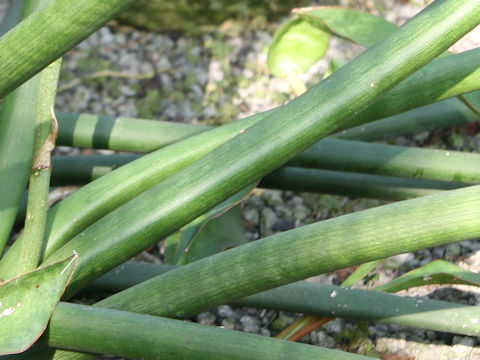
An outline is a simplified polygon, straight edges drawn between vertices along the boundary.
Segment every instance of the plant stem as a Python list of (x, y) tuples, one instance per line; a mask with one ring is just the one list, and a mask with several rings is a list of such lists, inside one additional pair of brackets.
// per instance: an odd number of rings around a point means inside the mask
[[(27, 214), (25, 222), (24, 236), (24, 240), (21, 245), (20, 257), (18, 265), (18, 275), (35, 269), (40, 263), (44, 239), (44, 235), (48, 206), (48, 196), (50, 185), (51, 161), (51, 152), (55, 146), (58, 125), (52, 106), (51, 108), (51, 116), (53, 121), (50, 133), (38, 149), (34, 158), (30, 177), (29, 190), (29, 195), (27, 207)], [(44, 122), (40, 113), (43, 110), (38, 108), (39, 112), (37, 127), (41, 127)], [(55, 72), (57, 76), (60, 68), (60, 61), (54, 62), (56, 70)], [(40, 101), (43, 106), (48, 105), (49, 101)], [(53, 89), (53, 95), (51, 100), (54, 100), (55, 92)], [(54, 77), (54, 86), (58, 77)]]
[(295, 96), (299, 96), (306, 92), (307, 88), (301, 77), (295, 73), (291, 72), (287, 74), (287, 80)]

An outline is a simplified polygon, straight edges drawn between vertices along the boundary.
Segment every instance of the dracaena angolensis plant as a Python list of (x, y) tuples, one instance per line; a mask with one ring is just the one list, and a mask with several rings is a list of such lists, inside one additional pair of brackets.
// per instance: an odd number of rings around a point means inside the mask
[[(51, 211), (47, 223), (47, 239), (44, 247), (46, 256), (86, 227), (117, 207), (145, 190), (171, 173), (165, 170), (166, 163), (160, 163), (153, 158), (168, 158), (172, 163), (187, 164), (186, 160), (190, 155), (181, 149), (200, 149), (187, 162), (195, 160), (236, 134), (237, 130), (251, 126), (272, 113), (269, 111), (241, 120), (243, 124), (236, 123), (210, 134), (204, 134), (190, 141), (201, 143), (206, 146), (192, 145), (188, 141), (181, 145), (158, 152), (149, 159), (144, 160), (105, 179), (100, 183), (90, 185)], [(380, 112), (371, 110), (381, 108), (386, 109), (382, 115), (387, 115), (410, 108), (414, 102), (402, 100), (420, 83), (423, 89), (433, 87), (433, 82), (438, 84), (436, 90), (423, 93), (417, 97), (416, 106), (429, 101), (434, 101), (446, 95), (452, 96), (478, 87), (480, 72), (476, 68), (475, 60), (478, 55), (478, 50), (473, 50), (465, 53), (435, 60), (420, 71), (380, 98), (354, 118), (356, 123), (376, 119)], [(72, 116), (71, 114), (61, 114), (64, 137), (73, 137), (73, 144), (94, 145), (126, 150), (149, 151), (160, 145), (164, 136), (166, 125), (139, 120), (134, 120), (129, 123), (120, 118), (115, 126), (112, 118), (97, 117), (93, 115)], [(178, 139), (203, 130), (183, 124), (174, 124), (168, 127), (169, 136), (174, 136)], [(10, 251), (0, 268), (0, 276), (7, 277), (14, 272), (11, 263), (17, 256), (18, 243)], [(123, 132), (114, 130), (110, 133), (106, 130), (125, 127), (132, 129)], [(452, 67), (460, 71), (456, 73), (451, 71)], [(453, 66), (460, 61), (461, 67)], [(126, 171), (136, 176), (125, 175)], [(350, 151), (346, 145), (344, 153)], [(10, 269), (6, 274), (2, 268)], [(230, 128), (230, 136), (225, 132)], [(149, 166), (152, 161), (156, 166)], [(132, 133), (136, 135), (125, 138)], [(176, 171), (182, 167), (177, 165)], [(162, 173), (161, 177), (154, 175)], [(100, 196), (100, 186), (103, 190)], [(82, 125), (75, 125), (78, 121)]]
[[(442, 52), (452, 43), (477, 24), (480, 18), (480, 5), (474, 0), (440, 0), (390, 36), (308, 92), (249, 128), (241, 129), (235, 137), (212, 152), (99, 220), (47, 258), (45, 264), (75, 248), (79, 253), (80, 261), (69, 296), (95, 277), (127, 259), (206, 211), (340, 127), (349, 126), (356, 112), (365, 108), (369, 103)], [(478, 203), (479, 187), (471, 188), (396, 204), (330, 220), (243, 246), (190, 264), (118, 294), (102, 302), (99, 306), (121, 308), (167, 316), (187, 316), (207, 307), (326, 271), (402, 252), (455, 241), (477, 235), (480, 231)], [(427, 221), (431, 228), (424, 226)]]
[(239, 134), (207, 155), (96, 222), (47, 259), (47, 263), (63, 257), (74, 249), (79, 252), (80, 260), (70, 288), (70, 294), (92, 279), (143, 250), (163, 236), (169, 234), (288, 160), (337, 128), (346, 126), (353, 121), (354, 115), (376, 98), (443, 52), (453, 43), (478, 24), (480, 17), (480, 4), (472, 0), (453, 1), (441, 0), (434, 3), (403, 26), (309, 91)]

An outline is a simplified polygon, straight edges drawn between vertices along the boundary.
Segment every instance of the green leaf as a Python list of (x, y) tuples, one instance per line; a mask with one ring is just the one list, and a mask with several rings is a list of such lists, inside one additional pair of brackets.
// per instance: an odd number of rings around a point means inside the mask
[(477, 274), (464, 269), (452, 263), (442, 260), (436, 260), (426, 265), (411, 271), (383, 285), (376, 287), (374, 290), (386, 292), (396, 292), (407, 289), (412, 287), (435, 284), (462, 284), (467, 285), (480, 286), (480, 274)]
[(247, 243), (244, 233), (243, 225), (241, 221), (241, 215), (240, 208), (236, 205), (248, 195), (255, 185), (251, 185), (203, 215), (199, 217), (166, 239), (165, 248), (165, 255), (167, 264), (179, 264), (183, 265), (227, 249)]
[[(323, 7), (313, 8), (309, 7), (296, 9), (294, 13), (298, 14), (302, 19), (319, 28), (331, 34), (361, 45), (365, 47), (370, 47), (394, 31), (397, 26), (380, 17), (370, 14), (355, 10), (336, 7)], [(478, 117), (480, 114), (478, 96), (479, 92), (462, 96), (462, 92), (458, 92), (459, 100), (463, 101)], [(415, 93), (426, 94), (432, 89), (438, 93), (445, 92), (438, 89), (435, 84), (429, 85), (425, 90), (419, 89), (415, 86)], [(449, 84), (448, 90), (455, 87), (456, 81)], [(440, 55), (440, 57), (451, 55), (448, 51)], [(328, 69), (325, 78), (332, 73)], [(406, 103), (412, 103), (411, 99), (407, 99)], [(461, 72), (455, 66), (455, 71)], [(464, 90), (465, 93), (472, 90)], [(385, 107), (383, 103), (380, 107)], [(373, 113), (377, 113), (374, 108)], [(388, 116), (383, 114), (381, 117)], [(370, 112), (368, 116), (373, 115)], [(462, 63), (462, 60), (457, 63)]]
[[(480, 8), (475, 0), (446, 1), (441, 0), (435, 2), (421, 13), (376, 46), (369, 49), (303, 95), (290, 102), (253, 126), (246, 129), (230, 140), (169, 178), (151, 188), (99, 220), (49, 256), (44, 261), (49, 263), (62, 258), (74, 249), (81, 255), (77, 271), (68, 290), (70, 295), (90, 281), (157, 242), (159, 238), (167, 236), (282, 164), (340, 127), (348, 127), (352, 121), (352, 115), (436, 57), (457, 40), (476, 26), (480, 20)], [(294, 273), (276, 274), (274, 279), (289, 282), (302, 275), (298, 270), (302, 268), (304, 276), (312, 276), (308, 266), (314, 261), (309, 261), (304, 269), (300, 264), (295, 264)], [(455, 225), (455, 233), (442, 233), (442, 240), (448, 242), (468, 238), (467, 229), (471, 230), (477, 224), (472, 224), (466, 228)], [(358, 257), (358, 251), (348, 252), (345, 259), (359, 263), (383, 257), (388, 254), (374, 254), (369, 250), (369, 258)], [(202, 298), (201, 303), (190, 297), (182, 299), (199, 306), (212, 305), (212, 299)], [(468, 189), (442, 193), (446, 198), (453, 193), (455, 197), (468, 193)], [(170, 294), (175, 297), (175, 306), (182, 306), (180, 292)], [(231, 254), (250, 245), (248, 244), (217, 255)], [(304, 243), (308, 256), (316, 245)], [(329, 259), (333, 258), (321, 244), (321, 253)], [(409, 203), (408, 213), (413, 214), (417, 203)], [(433, 244), (422, 243), (415, 239), (415, 246), (428, 247)], [(248, 268), (255, 261), (249, 258), (248, 265), (242, 265), (242, 270)], [(273, 257), (273, 252), (263, 252), (262, 256)], [(201, 262), (203, 267), (203, 259), (183, 267), (192, 266)], [(443, 214), (438, 214), (437, 220), (444, 222)], [(198, 283), (198, 273), (195, 273), (193, 283)], [(378, 66), (379, 59), (389, 66)], [(399, 252), (405, 252), (403, 244), (396, 244), (402, 247)], [(430, 204), (434, 204), (433, 197), (427, 199)], [(411, 230), (411, 222), (404, 225)], [(419, 218), (408, 218), (413, 223)], [(221, 268), (214, 268), (217, 275)], [(161, 296), (167, 295), (165, 291), (161, 291)], [(240, 256), (237, 261), (246, 261)], [(312, 271), (317, 273), (321, 269), (317, 268)], [(449, 209), (448, 217), (453, 220)], [(468, 219), (462, 214), (462, 221)], [(350, 263), (342, 263), (343, 268)], [(251, 287), (250, 291), (260, 291)], [(443, 241), (436, 238), (436, 243)], [(288, 249), (289, 256), (293, 250)], [(178, 279), (173, 280), (179, 285)]]
[(395, 30), (397, 26), (377, 16), (360, 11), (336, 7), (326, 7), (310, 8), (300, 8), (293, 11), (304, 20), (317, 27), (327, 32), (342, 38), (366, 47), (370, 47), (390, 33)]
[(380, 259), (376, 260), (361, 264), (342, 284), (343, 287), (351, 287), (358, 283), (377, 267), (383, 260), (384, 259)]
[(221, 359), (244, 360), (259, 359), (266, 360), (289, 359), (306, 360), (310, 359), (331, 360), (368, 360), (362, 356), (341, 351), (303, 344), (283, 341), (268, 337), (188, 322), (121, 311), (61, 302), (53, 314), (48, 333), (48, 346), (87, 352), (90, 354), (76, 354), (62, 350), (50, 354), (32, 351), (21, 355), (20, 359), (58, 360), (93, 359), (91, 353), (114, 355), (130, 359), (159, 359), (166, 360), (189, 359)]
[[(473, 318), (480, 318), (480, 308), (476, 306), (468, 306), (461, 304), (415, 297), (401, 296), (370, 290), (343, 287), (324, 284), (315, 284), (305, 281), (295, 283), (276, 288), (234, 301), (232, 305), (244, 307), (253, 307), (261, 309), (269, 309), (326, 316), (331, 316), (409, 326), (467, 335), (477, 336), (480, 332), (479, 325), (469, 320)], [(104, 275), (88, 285), (87, 293), (98, 293), (102, 288), (105, 292), (115, 293), (131, 287), (141, 282), (176, 268), (168, 265), (145, 263), (139, 263), (130, 261)], [(436, 316), (431, 316), (434, 311)]]
[(51, 0), (46, 7), (32, 15), (0, 38), (0, 77), (2, 81), (0, 85), (0, 97), (4, 96), (37, 73), (72, 48), (91, 34), (130, 6), (135, 0), (103, 0), (100, 7), (97, 0), (83, 0), (75, 1)]
[(192, 239), (188, 248), (180, 259), (179, 264), (183, 265), (228, 249), (245, 244), (249, 241), (245, 237), (241, 210), (239, 204), (222, 215), (213, 219), (207, 223), (196, 237)]
[(268, 65), (271, 71), (275, 76), (283, 78), (293, 75), (300, 75), (304, 73), (316, 62), (324, 56), (329, 44), (329, 37), (327, 33), (313, 26), (299, 18), (294, 18), (281, 26), (275, 35), (272, 43), (269, 48), (268, 57)]
[(61, 261), (7, 281), (0, 285), (0, 355), (22, 352), (31, 346), (40, 336), (44, 331), (56, 305), (60, 299), (72, 275), (79, 255), (75, 253)]

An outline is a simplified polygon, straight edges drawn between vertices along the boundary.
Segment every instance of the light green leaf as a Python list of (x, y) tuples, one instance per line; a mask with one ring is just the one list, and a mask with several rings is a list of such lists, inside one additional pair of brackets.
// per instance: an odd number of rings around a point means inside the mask
[(360, 11), (335, 7), (324, 7), (312, 8), (298, 8), (294, 12), (304, 20), (316, 27), (334, 35), (356, 43), (366, 47), (370, 47), (397, 28), (395, 24), (389, 22), (377, 16)]
[(386, 284), (376, 287), (374, 290), (386, 292), (396, 292), (413, 287), (434, 284), (463, 284), (467, 285), (480, 286), (480, 275), (469, 271), (449, 262), (441, 260), (437, 260), (426, 265), (411, 271), (393, 280)]
[(75, 253), (61, 261), (9, 280), (0, 285), (0, 355), (18, 353), (26, 350), (38, 339), (45, 329), (56, 305), (60, 299), (72, 275), (79, 255)]
[(272, 43), (269, 48), (268, 57), (268, 65), (272, 73), (278, 77), (285, 78), (294, 75), (299, 75), (304, 73), (316, 62), (324, 56), (329, 44), (329, 35), (325, 32), (299, 18), (295, 18), (282, 25), (276, 33)]

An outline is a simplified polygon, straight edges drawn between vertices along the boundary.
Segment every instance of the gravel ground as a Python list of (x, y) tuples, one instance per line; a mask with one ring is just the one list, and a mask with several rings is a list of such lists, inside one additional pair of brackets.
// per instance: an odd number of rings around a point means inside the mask
[[(191, 38), (142, 32), (113, 23), (98, 31), (67, 54), (64, 59), (57, 105), (59, 111), (82, 112), (156, 119), (197, 124), (220, 124), (280, 105), (292, 97), (288, 82), (271, 77), (266, 64), (266, 49), (278, 24), (257, 24), (245, 27), (228, 21), (216, 33), (204, 34)], [(479, 348), (480, 338), (459, 336), (431, 331), (379, 324), (358, 324), (337, 318), (319, 330), (315, 331), (300, 341), (323, 346), (361, 352), (371, 347), (386, 359), (470, 359), (480, 358)], [(253, 195), (242, 204), (247, 237), (252, 241), (262, 237), (324, 219), (380, 205), (385, 202), (366, 199), (352, 199), (340, 196), (303, 194), (277, 191), (256, 190)], [(369, 285), (384, 283), (407, 271), (436, 259), (447, 259), (474, 271), (480, 271), (480, 243), (472, 240), (394, 257), (387, 260), (376, 271), (375, 279)], [(273, 336), (297, 318), (298, 314), (224, 306), (200, 314), (194, 319), (199, 323)], [(477, 137), (461, 129), (451, 132), (440, 131), (397, 140), (402, 144), (419, 145), (472, 151), (477, 149)], [(341, 0), (340, 4), (380, 14), (391, 21), (401, 24), (425, 5), (423, 1), (357, 1)], [(462, 286), (428, 286), (409, 290), (406, 294), (479, 305), (480, 293), (477, 288)], [(317, 84), (332, 58), (338, 58), (348, 61), (363, 50), (333, 38), (327, 56), (314, 66), (304, 78), (308, 85)], [(345, 272), (339, 271), (317, 277), (311, 281), (339, 284), (345, 278)], [(454, 49), (460, 51), (479, 45), (478, 31)], [(60, 148), (56, 152), (69, 154), (86, 152), (80, 149)], [(151, 260), (151, 255), (145, 254), (143, 258)], [(2, 8), (4, 1), (0, 1), (0, 17)]]

